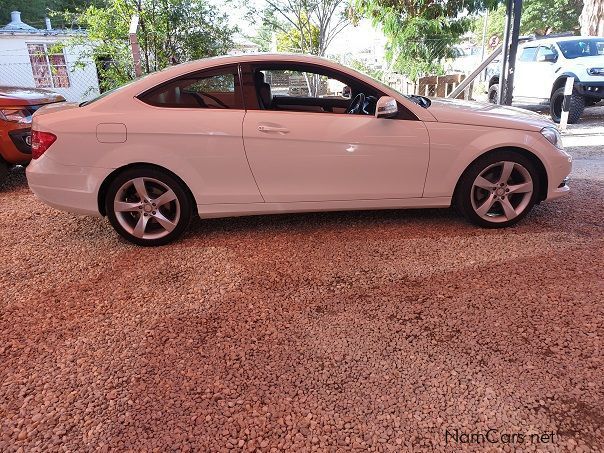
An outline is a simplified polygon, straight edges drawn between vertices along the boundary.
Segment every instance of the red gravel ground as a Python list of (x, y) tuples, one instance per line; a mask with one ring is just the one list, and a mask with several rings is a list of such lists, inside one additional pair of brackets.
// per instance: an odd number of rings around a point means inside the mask
[[(171, 451), (346, 451), (604, 451), (604, 223), (603, 154), (600, 150), (583, 163), (582, 179), (573, 179), (570, 197), (538, 206), (519, 226), (506, 230), (478, 230), (448, 210), (313, 214), (198, 221), (183, 241), (160, 249), (139, 249), (118, 239), (106, 220), (76, 217), (44, 206), (28, 191), (22, 171), (15, 170), (0, 196), (0, 451)], [(491, 441), (480, 438), (490, 429)]]

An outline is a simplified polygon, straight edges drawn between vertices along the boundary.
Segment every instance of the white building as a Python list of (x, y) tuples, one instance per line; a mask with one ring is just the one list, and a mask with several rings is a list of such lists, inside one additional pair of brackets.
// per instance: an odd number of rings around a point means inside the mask
[(49, 19), (46, 19), (46, 29), (37, 29), (22, 22), (18, 11), (12, 11), (11, 16), (11, 22), (5, 26), (0, 28), (0, 86), (11, 86), (45, 88), (61, 94), (69, 101), (77, 101), (89, 99), (99, 94), (99, 86), (96, 65), (92, 59), (82, 59), (80, 55), (82, 49), (68, 44), (70, 39), (81, 35), (86, 32), (79, 30), (60, 30), (52, 29)]

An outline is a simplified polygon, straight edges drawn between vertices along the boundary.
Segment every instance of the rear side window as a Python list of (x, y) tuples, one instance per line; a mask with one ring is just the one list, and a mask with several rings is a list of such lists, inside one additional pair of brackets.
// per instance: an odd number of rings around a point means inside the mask
[(184, 76), (163, 84), (140, 95), (139, 99), (146, 103), (154, 106), (170, 108), (192, 108), (215, 109), (243, 109), (242, 95), (237, 68), (231, 67), (224, 69)]
[(535, 61), (536, 57), (537, 49), (537, 47), (528, 47), (523, 49), (519, 59), (521, 61)]

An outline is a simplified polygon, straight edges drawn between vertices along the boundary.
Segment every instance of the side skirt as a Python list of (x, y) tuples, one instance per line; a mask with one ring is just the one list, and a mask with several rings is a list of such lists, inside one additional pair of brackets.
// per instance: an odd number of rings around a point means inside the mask
[(214, 218), (272, 214), (329, 211), (377, 210), (382, 209), (445, 208), (451, 206), (451, 197), (433, 197), (428, 198), (389, 199), (371, 200), (335, 201), (309, 202), (269, 203), (225, 204), (205, 204), (197, 205), (199, 216), (203, 218)]

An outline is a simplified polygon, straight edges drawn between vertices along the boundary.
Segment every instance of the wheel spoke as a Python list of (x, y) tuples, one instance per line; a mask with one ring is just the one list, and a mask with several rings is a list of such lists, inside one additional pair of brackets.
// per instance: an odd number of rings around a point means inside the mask
[(155, 206), (160, 207), (167, 203), (171, 202), (177, 198), (175, 192), (171, 190), (168, 190), (160, 196), (154, 200), (151, 200), (157, 205)]
[(533, 190), (533, 185), (532, 181), (528, 181), (520, 184), (508, 186), (509, 192), (510, 193), (523, 193), (532, 192)]
[(176, 224), (168, 219), (161, 213), (158, 210), (153, 216), (153, 217), (166, 231), (171, 232), (176, 226)]
[(515, 163), (513, 162), (506, 161), (504, 162), (503, 163), (502, 172), (499, 181), (500, 185), (502, 183), (506, 184), (509, 179), (513, 170)]
[(146, 189), (144, 178), (140, 177), (133, 180), (133, 184), (137, 193), (137, 194), (141, 200), (141, 201), (148, 200), (149, 196)]
[(114, 210), (117, 212), (136, 212), (140, 211), (140, 206), (142, 206), (138, 203), (131, 203), (127, 202), (115, 201), (114, 204)]
[(476, 213), (481, 216), (485, 216), (494, 204), (495, 198), (494, 194), (491, 193), (485, 201), (476, 209)]
[(138, 238), (143, 238), (149, 218), (149, 217), (141, 214), (133, 231), (133, 235), (137, 237)]
[(490, 190), (496, 184), (489, 181), (485, 178), (481, 176), (478, 176), (475, 181), (474, 184), (475, 186), (488, 190)]
[(502, 205), (505, 215), (508, 220), (512, 220), (514, 218), (518, 215), (515, 210), (513, 206), (511, 204), (508, 198), (506, 198), (500, 201), (501, 206)]

